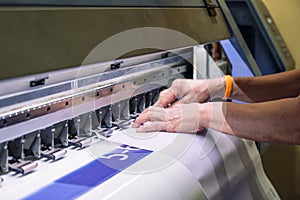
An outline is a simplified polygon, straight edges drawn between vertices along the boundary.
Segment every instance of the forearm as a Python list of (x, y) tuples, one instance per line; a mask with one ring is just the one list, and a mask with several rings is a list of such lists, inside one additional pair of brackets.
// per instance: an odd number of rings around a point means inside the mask
[(280, 99), (285, 98), (297, 97), (300, 93), (300, 69), (296, 69), (298, 70), (294, 70), (286, 72), (270, 75), (258, 77), (235, 77), (234, 79), (233, 90), (230, 98), (248, 102), (261, 102)]
[(276, 142), (295, 144), (300, 144), (300, 126), (299, 122), (300, 110), (300, 97), (295, 98), (285, 99), (270, 102), (250, 104), (223, 103), (219, 102), (208, 103), (199, 105), (200, 119), (200, 126), (212, 128), (225, 133), (239, 137), (257, 141), (278, 143)]

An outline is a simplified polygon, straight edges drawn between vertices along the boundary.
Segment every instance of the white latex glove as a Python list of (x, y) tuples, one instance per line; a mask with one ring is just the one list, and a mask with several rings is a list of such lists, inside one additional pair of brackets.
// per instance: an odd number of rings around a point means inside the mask
[(195, 133), (204, 128), (200, 127), (199, 119), (200, 119), (198, 107), (199, 104), (195, 103), (189, 104), (177, 104), (169, 108), (162, 108), (157, 106), (153, 106), (148, 108), (143, 112), (139, 116), (136, 120), (133, 125), (134, 128), (137, 128), (137, 132), (163, 131), (172, 132), (176, 132)]
[(174, 80), (170, 88), (165, 90), (160, 93), (158, 100), (155, 104), (155, 106), (163, 107), (164, 109), (168, 105), (174, 103), (176, 99), (179, 99), (179, 102), (184, 104), (197, 102), (202, 103), (207, 101), (212, 98), (219, 97), (223, 97), (225, 90), (225, 80), (222, 76), (221, 78), (207, 79), (200, 80), (184, 79), (178, 79)]

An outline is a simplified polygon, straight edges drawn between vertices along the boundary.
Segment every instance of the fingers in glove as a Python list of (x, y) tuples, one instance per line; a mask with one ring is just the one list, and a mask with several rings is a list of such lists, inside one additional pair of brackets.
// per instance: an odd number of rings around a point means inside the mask
[(159, 107), (155, 106), (151, 106), (141, 113), (137, 119), (135, 121), (132, 126), (134, 128), (136, 128), (140, 126), (140, 125), (145, 123), (149, 121), (165, 121), (166, 119), (166, 112), (164, 108)]
[(167, 89), (160, 92), (158, 100), (154, 105), (155, 106), (164, 108), (168, 106), (167, 105), (175, 101), (176, 99), (176, 95), (172, 89)]
[(136, 132), (140, 133), (147, 132), (160, 131), (164, 131), (166, 126), (166, 122), (156, 121), (154, 122), (147, 122), (140, 126), (140, 127), (136, 129)]

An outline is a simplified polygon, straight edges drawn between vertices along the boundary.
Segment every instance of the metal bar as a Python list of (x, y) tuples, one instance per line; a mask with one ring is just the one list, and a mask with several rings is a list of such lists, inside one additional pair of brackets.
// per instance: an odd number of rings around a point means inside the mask
[[(27, 121), (34, 118), (56, 112), (60, 110), (65, 109), (89, 102), (94, 102), (104, 97), (107, 97), (112, 95), (116, 96), (116, 92), (117, 93), (125, 89), (130, 90), (134, 90), (137, 86), (142, 84), (149, 83), (160, 80), (162, 84), (164, 80), (159, 79), (165, 79), (165, 77), (173, 77), (177, 72), (177, 75), (186, 72), (186, 66), (180, 66), (172, 68), (169, 68), (169, 66), (165, 66), (155, 70), (157, 71), (144, 72), (143, 75), (133, 73), (135, 74), (128, 75), (128, 79), (124, 78), (121, 83), (110, 83), (104, 86), (101, 83), (101, 86), (89, 86), (89, 88), (80, 88), (74, 91), (69, 95), (65, 96), (61, 94), (56, 98), (52, 97), (47, 100), (37, 103), (29, 102), (27, 107), (23, 105), (22, 107), (14, 110), (3, 113), (0, 116), (0, 129), (23, 121)], [(37, 101), (40, 102), (41, 100)]]

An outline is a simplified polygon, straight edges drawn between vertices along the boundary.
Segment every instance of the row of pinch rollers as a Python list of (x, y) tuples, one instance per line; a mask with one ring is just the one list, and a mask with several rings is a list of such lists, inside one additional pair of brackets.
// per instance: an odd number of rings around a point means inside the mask
[[(72, 149), (76, 149), (77, 148), (82, 149), (92, 144), (94, 139), (96, 139), (96, 140), (105, 138), (110, 137), (114, 130), (120, 130), (128, 128), (132, 122), (135, 117), (135, 116), (132, 115), (130, 120), (120, 120), (113, 123), (112, 127), (108, 128), (102, 128), (98, 127), (97, 129), (93, 130), (93, 134), (92, 137), (88, 138), (80, 138), (76, 137), (69, 140), (69, 142), (68, 147), (72, 147)], [(26, 175), (34, 171), (38, 168), (38, 163), (37, 161), (17, 159), (10, 159), (9, 162), (8, 166), (10, 171), (14, 172), (17, 174), (22, 174), (22, 176)], [(47, 147), (49, 148), (41, 149), (41, 158), (45, 158), (47, 162), (48, 160), (57, 161), (65, 157), (67, 153), (67, 149), (65, 148), (55, 148)], [(0, 185), (3, 181), (3, 179), (1, 176), (0, 179)]]
[[(55, 161), (62, 159), (67, 153), (67, 148), (70, 147), (70, 149), (79, 148), (79, 149), (84, 148), (92, 144), (94, 140), (94, 138), (99, 139), (107, 138), (111, 136), (114, 130), (120, 130), (128, 128), (132, 122), (143, 110), (152, 105), (157, 101), (159, 92), (166, 88), (159, 88), (150, 92), (132, 97), (128, 100), (124, 100), (112, 105), (105, 106), (92, 112), (88, 112), (80, 115), (72, 119), (68, 119), (57, 123), (44, 129), (37, 130), (10, 141), (6, 142), (0, 144), (0, 173), (7, 173), (11, 171), (25, 175), (34, 171), (35, 171), (38, 166), (37, 160), (45, 159)], [(5, 162), (5, 157), (7, 161)]]

